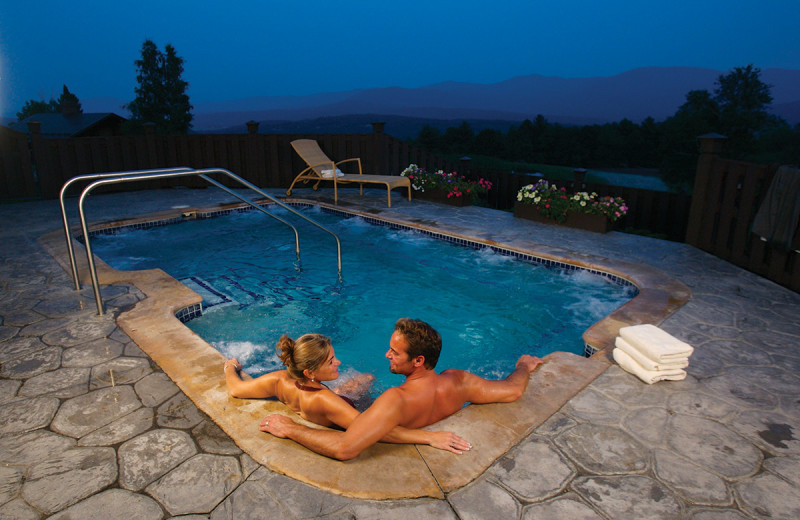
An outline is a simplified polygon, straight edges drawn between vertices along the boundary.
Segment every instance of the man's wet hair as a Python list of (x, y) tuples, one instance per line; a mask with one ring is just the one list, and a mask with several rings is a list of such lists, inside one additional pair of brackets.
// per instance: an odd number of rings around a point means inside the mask
[(419, 356), (424, 356), (424, 365), (426, 369), (434, 369), (438, 361), (442, 346), (441, 336), (434, 328), (424, 321), (407, 318), (400, 318), (395, 325), (395, 331), (401, 333), (408, 343), (408, 352), (409, 359), (413, 359)]

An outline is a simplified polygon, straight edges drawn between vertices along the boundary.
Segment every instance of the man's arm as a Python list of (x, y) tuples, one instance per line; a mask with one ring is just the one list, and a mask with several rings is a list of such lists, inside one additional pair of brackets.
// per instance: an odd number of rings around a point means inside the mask
[(448, 431), (430, 431), (418, 429), (409, 429), (399, 426), (397, 426), (381, 439), (381, 442), (396, 443), (407, 443), (427, 445), (439, 449), (449, 451), (453, 453), (460, 454), (464, 451), (469, 451), (472, 447), (470, 443), (456, 434)]
[(390, 389), (379, 397), (372, 406), (358, 416), (344, 432), (312, 429), (296, 423), (286, 416), (275, 414), (268, 416), (261, 422), (260, 429), (278, 437), (291, 439), (320, 454), (340, 460), (348, 460), (354, 458), (367, 448), (381, 439), (402, 421), (402, 398), (395, 389)]
[(487, 380), (473, 374), (466, 373), (464, 383), (467, 388), (468, 401), (475, 404), (510, 402), (517, 400), (524, 394), (530, 379), (530, 374), (539, 368), (544, 363), (540, 358), (528, 355), (522, 355), (517, 362), (515, 370), (504, 380)]
[[(409, 429), (400, 426), (396, 426), (379, 440), (382, 442), (408, 444), (420, 444), (429, 445), (435, 448), (450, 451), (457, 454), (467, 451), (471, 448), (471, 444), (453, 432), (439, 431), (435, 432), (417, 429)], [(348, 428), (360, 414), (360, 413), (338, 396), (330, 393), (319, 396), (323, 398), (318, 405), (328, 420), (344, 428)]]

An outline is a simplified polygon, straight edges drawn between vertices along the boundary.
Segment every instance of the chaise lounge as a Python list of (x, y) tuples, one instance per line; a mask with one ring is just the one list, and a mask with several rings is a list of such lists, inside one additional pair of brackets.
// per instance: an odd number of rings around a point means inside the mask
[[(387, 188), (387, 197), (388, 207), (391, 207), (391, 189), (404, 186), (408, 191), (408, 200), (411, 201), (411, 184), (408, 178), (401, 176), (377, 175), (364, 175), (362, 169), (360, 158), (351, 158), (336, 162), (327, 157), (315, 140), (305, 139), (291, 141), (292, 147), (305, 162), (309, 166), (295, 177), (291, 185), (286, 191), (286, 195), (290, 196), (294, 186), (298, 181), (307, 182), (316, 181), (312, 189), (317, 190), (320, 182), (329, 180), (334, 182), (334, 195), (335, 203), (338, 203), (338, 184), (355, 182), (359, 184), (361, 196), (363, 194), (363, 184), (367, 183), (384, 184)], [(358, 166), (358, 174), (346, 174), (337, 169), (339, 165), (348, 162), (356, 162)]]

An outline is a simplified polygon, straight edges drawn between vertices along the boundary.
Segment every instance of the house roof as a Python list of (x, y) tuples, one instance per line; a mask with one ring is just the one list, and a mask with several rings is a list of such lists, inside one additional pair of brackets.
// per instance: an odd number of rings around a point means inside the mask
[(43, 113), (33, 115), (21, 121), (7, 125), (12, 129), (24, 133), (29, 133), (28, 122), (37, 121), (41, 123), (41, 132), (43, 137), (55, 138), (60, 137), (79, 137), (98, 125), (107, 123), (111, 120), (125, 121), (125, 118), (113, 113), (79, 113), (66, 116), (60, 113)]

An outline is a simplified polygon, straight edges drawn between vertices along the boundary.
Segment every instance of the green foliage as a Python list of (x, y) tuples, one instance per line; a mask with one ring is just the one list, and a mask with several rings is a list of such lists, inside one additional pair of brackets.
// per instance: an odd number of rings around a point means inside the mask
[(28, 100), (17, 115), (19, 121), (36, 114), (49, 113), (60, 113), (65, 105), (69, 105), (78, 113), (82, 113), (81, 106), (78, 97), (69, 91), (66, 85), (63, 85), (62, 93), (57, 101), (51, 98), (49, 101), (39, 100)]
[(151, 40), (146, 40), (141, 47), (141, 59), (135, 61), (137, 76), (136, 98), (127, 106), (132, 116), (128, 130), (142, 127), (146, 123), (154, 123), (156, 132), (162, 134), (184, 134), (188, 132), (193, 116), (191, 112), (192, 106), (186, 93), (189, 84), (182, 79), (184, 60), (177, 55), (173, 46), (167, 43), (163, 54)]
[(59, 109), (57, 102), (53, 99), (48, 102), (41, 100), (35, 100), (31, 99), (26, 102), (20, 112), (17, 112), (17, 117), (19, 121), (21, 121), (35, 114), (52, 113), (57, 113)]
[(737, 67), (725, 76), (720, 76), (716, 83), (715, 100), (719, 108), (720, 127), (728, 138), (728, 148), (739, 156), (744, 156), (754, 151), (756, 144), (756, 135), (774, 121), (770, 120), (767, 110), (773, 99), (770, 90), (770, 86), (763, 83), (760, 79), (761, 70), (750, 65), (743, 67)]
[[(426, 125), (414, 143), (428, 150), (456, 160), (465, 155), (472, 157), (473, 168), (545, 173), (548, 178), (572, 179), (572, 170), (577, 167), (596, 169), (635, 168), (658, 168), (665, 183), (676, 191), (691, 191), (693, 184), (698, 152), (698, 136), (714, 132), (728, 137), (724, 153), (727, 157), (764, 163), (777, 162), (794, 164), (800, 156), (800, 125), (793, 128), (767, 111), (772, 99), (769, 86), (760, 81), (761, 70), (751, 65), (732, 69), (728, 74), (720, 75), (713, 94), (706, 90), (693, 90), (687, 93), (685, 102), (674, 115), (659, 124), (650, 117), (638, 124), (626, 119), (619, 122), (601, 125), (569, 126), (549, 123), (542, 115), (510, 127), (506, 133), (495, 130), (482, 130), (476, 135), (466, 122), (442, 133)], [(566, 165), (561, 167), (550, 167), (542, 165)]]

